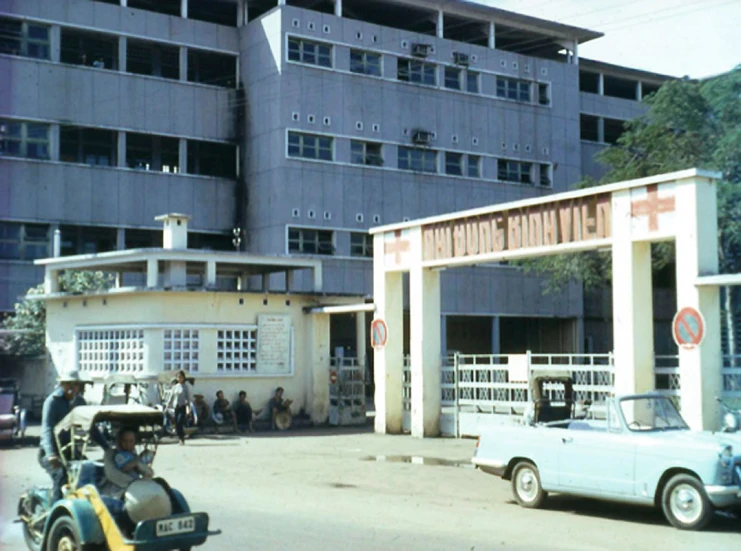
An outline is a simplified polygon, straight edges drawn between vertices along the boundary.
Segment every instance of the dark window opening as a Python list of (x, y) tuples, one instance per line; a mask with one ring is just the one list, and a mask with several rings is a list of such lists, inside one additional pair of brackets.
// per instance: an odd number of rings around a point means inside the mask
[(642, 84), (642, 95), (641, 99), (645, 99), (648, 96), (655, 93), (660, 89), (661, 85), (659, 84), (655, 84), (644, 82)]
[(504, 98), (516, 101), (529, 103), (531, 100), (531, 83), (528, 81), (503, 77), (497, 77), (496, 82), (496, 93), (498, 98)]
[(532, 184), (532, 163), (523, 162), (503, 159), (498, 159), (497, 161), (498, 177), (497, 175), (498, 180), (503, 181), (514, 182), (528, 184)]
[(606, 75), (604, 77), (604, 95), (607, 96), (633, 100), (637, 100), (637, 81)]
[(463, 176), (463, 155), (459, 153), (449, 152), (445, 152), (445, 173), (450, 175)]
[(92, 254), (116, 250), (117, 240), (117, 232), (116, 228), (106, 227), (82, 226), (60, 226), (61, 238), (61, 252), (62, 256), (82, 254)]
[(461, 90), (461, 78), (462, 70), (458, 68), (454, 67), (444, 67), (444, 84), (445, 88), (457, 90)]
[(128, 7), (130, 8), (146, 10), (169, 15), (180, 16), (181, 12), (181, 0), (128, 0)]
[(10, 222), (0, 222), (0, 258), (12, 260), (32, 260), (49, 257), (49, 226), (41, 224), (18, 223)]
[(6, 119), (0, 119), (0, 156), (9, 156), (40, 159), (49, 159), (49, 137), (50, 125), (41, 123), (26, 122)]
[(0, 17), (0, 53), (46, 60), (50, 59), (50, 26), (4, 17)]
[(195, 233), (189, 233), (188, 240), (188, 248), (193, 249), (223, 251), (233, 251), (234, 247), (231, 235), (223, 234)]
[(249, 0), (248, 21), (252, 21), (261, 17), (268, 12), (274, 9), (277, 9), (277, 2), (274, 0)]
[(382, 75), (381, 64), (381, 54), (352, 49), (350, 55), (350, 72), (380, 77)]
[(540, 174), (539, 173), (540, 179), (540, 185), (546, 187), (551, 187), (552, 183), (550, 165), (548, 164), (540, 164), (539, 170)]
[(165, 45), (152, 42), (129, 39), (127, 43), (127, 72), (135, 74), (148, 75), (177, 80), (180, 76), (179, 61), (179, 51), (178, 47)]
[(437, 85), (437, 65), (433, 63), (429, 63), (416, 60), (406, 59), (399, 58), (398, 62), (397, 73), (397, 78), (399, 81), (423, 84), (433, 86)]
[(620, 120), (605, 118), (604, 121), (604, 141), (607, 143), (612, 144), (616, 143), (624, 131), (624, 121)]
[(291, 157), (329, 161), (333, 161), (333, 138), (325, 136), (293, 132), (289, 132), (288, 137), (288, 156)]
[(333, 255), (335, 251), (334, 242), (334, 232), (327, 230), (319, 230), (300, 228), (288, 228), (288, 248), (289, 252), (306, 254)]
[(237, 27), (237, 2), (226, 0), (189, 0), (188, 7), (188, 18), (191, 19), (233, 27)]
[(436, 27), (437, 15), (436, 11), (402, 4), (390, 1), (380, 0), (372, 2), (365, 0), (343, 0), (343, 17), (350, 19), (358, 20), (381, 26), (394, 28), (432, 36), (436, 36)]
[(96, 33), (83, 32), (66, 28), (61, 28), (61, 48), (60, 59), (62, 63), (117, 70), (118, 66), (118, 38)]
[(373, 166), (383, 166), (384, 163), (382, 151), (382, 144), (378, 143), (351, 140), (351, 163)]
[(332, 67), (332, 45), (291, 37), (288, 39), (288, 60), (303, 63), (325, 67)]
[(93, 129), (61, 125), (60, 130), (60, 161), (65, 162), (104, 166), (117, 166), (117, 132), (108, 130)]
[(579, 88), (581, 92), (584, 92), (598, 94), (599, 92), (599, 84), (600, 74), (591, 72), (583, 70), (579, 72)]
[(350, 236), (351, 241), (350, 245), (351, 247), (350, 252), (351, 256), (356, 256), (369, 258), (373, 258), (373, 236), (366, 233), (352, 232)]
[(188, 81), (218, 86), (233, 88), (236, 86), (236, 70), (237, 58), (234, 56), (197, 50), (189, 49), (187, 53)]
[(477, 21), (456, 16), (446, 13), (443, 20), (444, 38), (447, 39), (487, 47), (488, 45), (488, 37), (489, 27), (488, 23)]
[(179, 165), (179, 139), (135, 133), (126, 133), (126, 164), (129, 168), (141, 170), (177, 173), (181, 171)]
[(227, 178), (233, 179), (236, 178), (236, 146), (228, 144), (189, 140), (187, 146), (188, 152), (187, 159), (188, 173), (202, 175)]
[(583, 140), (597, 142), (599, 141), (599, 117), (583, 114), (582, 114), (580, 116), (580, 139)]
[(334, 0), (287, 0), (286, 4), (290, 6), (294, 6), (326, 14), (334, 14)]
[(497, 24), (495, 37), (496, 41), (496, 49), (513, 52), (535, 57), (565, 61), (565, 56), (558, 52), (563, 51), (563, 46), (557, 43), (556, 39), (536, 32), (513, 28), (505, 25)]
[(125, 245), (126, 249), (157, 248), (162, 248), (163, 244), (162, 235), (162, 230), (129, 229), (125, 229)]
[(540, 105), (546, 106), (550, 105), (549, 84), (539, 83), (538, 86), (538, 101)]

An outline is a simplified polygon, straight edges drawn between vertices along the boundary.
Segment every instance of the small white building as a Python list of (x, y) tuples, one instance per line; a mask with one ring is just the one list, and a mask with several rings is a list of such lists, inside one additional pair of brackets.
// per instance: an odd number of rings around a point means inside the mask
[[(303, 409), (316, 424), (329, 420), (331, 355), (329, 311), (357, 311), (358, 369), (362, 370), (366, 339), (364, 310), (372, 310), (373, 305), (364, 305), (362, 297), (328, 296), (322, 293), (322, 266), (319, 260), (187, 249), (188, 215), (170, 214), (156, 218), (164, 223), (163, 248), (124, 250), (98, 254), (48, 258), (35, 262), (45, 267), (46, 341), (52, 364), (47, 383), (51, 391), (56, 373), (75, 368), (94, 381), (100, 381), (110, 373), (133, 374), (136, 378), (151, 381), (164, 371), (174, 373), (181, 369), (196, 377), (195, 392), (203, 394), (210, 406), (218, 389), (232, 402), (240, 390), (245, 390), (254, 408), (264, 407), (277, 386), (285, 387), (285, 396), (292, 399), (294, 414)], [(112, 274), (116, 283), (109, 290), (82, 294), (60, 292), (59, 273), (70, 271), (101, 271)], [(313, 271), (313, 292), (292, 293), (293, 274), (298, 270)], [(142, 285), (124, 286), (121, 282), (139, 272)], [(216, 285), (225, 278), (233, 278), (236, 289), (224, 290)], [(263, 283), (259, 290), (248, 290), (249, 279), (257, 277)], [(273, 273), (284, 285), (278, 292), (270, 287)], [(94, 385), (87, 395), (94, 401), (101, 385)]]

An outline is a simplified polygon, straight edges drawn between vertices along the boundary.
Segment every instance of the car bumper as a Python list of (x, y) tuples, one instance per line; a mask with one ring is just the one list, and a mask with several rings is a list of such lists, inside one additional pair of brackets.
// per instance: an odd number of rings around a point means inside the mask
[(721, 509), (737, 505), (741, 505), (741, 486), (738, 485), (728, 486), (705, 485), (705, 491), (709, 500), (713, 505), (715, 507)]
[(474, 457), (471, 461), (475, 467), (486, 473), (502, 477), (506, 473), (507, 463), (482, 458)]

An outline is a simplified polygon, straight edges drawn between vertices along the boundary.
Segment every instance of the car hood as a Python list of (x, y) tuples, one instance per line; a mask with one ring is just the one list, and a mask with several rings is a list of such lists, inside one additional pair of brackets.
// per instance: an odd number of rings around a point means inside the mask
[(735, 455), (741, 454), (741, 433), (728, 433), (704, 431), (676, 430), (671, 431), (659, 432), (651, 433), (655, 438), (667, 443), (675, 443), (696, 448), (709, 449), (717, 451), (719, 447), (729, 445), (733, 447)]

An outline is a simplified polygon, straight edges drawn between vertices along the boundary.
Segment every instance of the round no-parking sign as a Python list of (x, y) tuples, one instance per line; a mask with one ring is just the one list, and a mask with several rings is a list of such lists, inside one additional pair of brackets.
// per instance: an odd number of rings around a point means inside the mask
[(372, 321), (371, 326), (371, 341), (372, 347), (376, 350), (382, 350), (386, 344), (388, 336), (388, 329), (387, 325), (383, 319), (377, 318)]
[(701, 313), (696, 309), (692, 307), (686, 307), (679, 310), (674, 317), (672, 325), (672, 331), (674, 340), (677, 345), (685, 349), (694, 349), (702, 343), (705, 335), (705, 322)]

